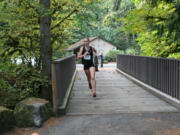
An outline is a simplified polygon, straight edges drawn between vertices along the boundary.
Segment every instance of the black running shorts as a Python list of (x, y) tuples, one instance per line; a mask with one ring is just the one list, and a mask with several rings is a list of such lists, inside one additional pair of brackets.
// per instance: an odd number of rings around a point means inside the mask
[(89, 63), (84, 63), (84, 70), (89, 70), (90, 67), (95, 67), (94, 63), (92, 62), (87, 62)]

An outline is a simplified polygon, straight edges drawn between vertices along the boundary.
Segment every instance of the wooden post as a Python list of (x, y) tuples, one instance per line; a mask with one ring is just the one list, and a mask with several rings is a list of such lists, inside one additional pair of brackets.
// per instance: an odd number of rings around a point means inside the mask
[(57, 105), (58, 107), (57, 98), (57, 91), (56, 78), (56, 65), (55, 64), (51, 64), (52, 79), (52, 91), (53, 105), (53, 111), (56, 115), (57, 113)]

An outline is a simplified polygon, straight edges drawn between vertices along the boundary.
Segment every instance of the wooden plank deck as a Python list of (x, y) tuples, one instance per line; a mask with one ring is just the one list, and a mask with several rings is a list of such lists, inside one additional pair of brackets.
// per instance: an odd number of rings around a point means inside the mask
[(77, 67), (78, 71), (73, 89), (68, 107), (67, 111), (67, 115), (86, 114), (114, 114), (123, 113), (146, 112), (178, 112), (179, 110), (162, 100), (156, 97), (139, 86), (135, 84), (117, 72), (116, 71), (114, 66), (112, 67), (107, 67), (101, 68), (99, 72), (96, 72), (97, 93), (97, 97), (93, 98), (91, 94), (91, 90), (88, 87), (87, 79), (83, 70), (82, 67)]

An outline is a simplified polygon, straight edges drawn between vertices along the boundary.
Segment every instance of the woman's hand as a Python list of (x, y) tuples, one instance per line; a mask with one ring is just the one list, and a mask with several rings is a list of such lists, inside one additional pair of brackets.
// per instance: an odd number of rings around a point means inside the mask
[(85, 57), (88, 53), (88, 52), (87, 50), (84, 54)]

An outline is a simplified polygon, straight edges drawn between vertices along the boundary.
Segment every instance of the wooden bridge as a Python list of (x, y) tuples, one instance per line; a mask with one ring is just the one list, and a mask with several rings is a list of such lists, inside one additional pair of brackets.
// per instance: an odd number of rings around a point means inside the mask
[(65, 114), (59, 123), (43, 132), (42, 135), (97, 135), (172, 135), (179, 135), (180, 133), (180, 82), (180, 61), (176, 60), (164, 59), (134, 56), (126, 56), (122, 55), (117, 58), (117, 64), (109, 66), (107, 65), (98, 72), (96, 72), (97, 90), (97, 98), (92, 98), (91, 91), (88, 87), (87, 80), (83, 71), (82, 66), (76, 65), (74, 56), (54, 62), (53, 66), (53, 93), (54, 111), (58, 114)]
[(97, 72), (96, 71), (97, 91), (97, 97), (95, 98), (94, 99), (91, 95), (91, 91), (88, 87), (88, 85), (86, 77), (82, 68), (78, 68), (78, 70), (74, 85), (71, 96), (70, 102), (68, 106), (67, 113), (68, 115), (85, 114), (114, 114), (119, 113), (142, 112), (175, 112), (179, 110), (164, 101), (156, 97), (150, 93), (145, 90), (141, 87), (129, 80), (121, 74), (120, 74), (116, 71), (116, 67), (108, 67), (104, 66), (106, 67), (99, 70), (101, 71)]

